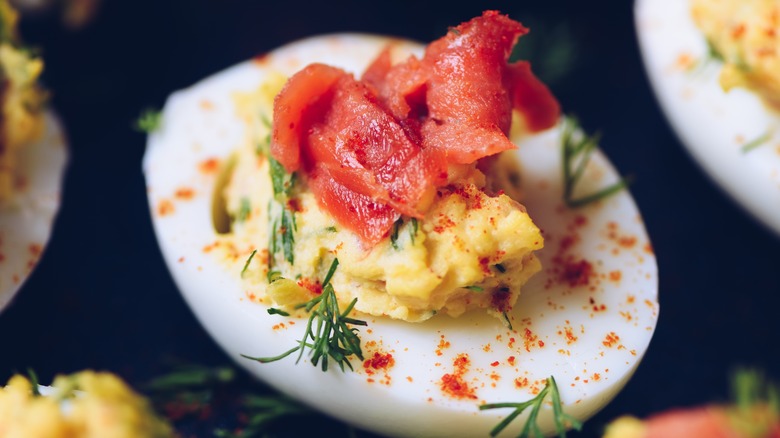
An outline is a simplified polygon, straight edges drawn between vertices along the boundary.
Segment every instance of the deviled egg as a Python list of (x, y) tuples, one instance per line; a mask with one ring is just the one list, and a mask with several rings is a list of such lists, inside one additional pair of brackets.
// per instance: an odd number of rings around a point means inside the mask
[(776, 233), (780, 233), (780, 109), (778, 105), (778, 41), (777, 2), (761, 0), (740, 1), (734, 0), (715, 1), (639, 0), (635, 3), (636, 27), (645, 64), (652, 86), (669, 122), (686, 148), (712, 179), (756, 218)]
[[(261, 112), (286, 80), (312, 63), (326, 64), (358, 76), (384, 52), (394, 64), (412, 55), (425, 60), (424, 47), (409, 41), (359, 34), (337, 34), (304, 39), (233, 67), (171, 96), (163, 109), (161, 128), (150, 135), (144, 165), (151, 213), (163, 256), (185, 298), (203, 325), (232, 358), (268, 384), (327, 413), (359, 427), (389, 435), (410, 436), (484, 436), (512, 411), (479, 408), (497, 402), (523, 402), (545, 392), (551, 375), (557, 383), (564, 412), (583, 421), (603, 407), (627, 382), (648, 347), (658, 316), (656, 263), (641, 217), (627, 190), (575, 209), (565, 206), (562, 167), (562, 143), (586, 138), (558, 120), (536, 133), (520, 113), (509, 136), (517, 147), (500, 158), (512, 170), (502, 178), (515, 183), (514, 196), (522, 192), (523, 208), (513, 206), (527, 230), (521, 232), (512, 221), (508, 237), (522, 243), (525, 236), (542, 236), (528, 240), (529, 252), (518, 260), (536, 260), (513, 304), (490, 316), (480, 305), (455, 312), (426, 310), (423, 317), (400, 317), (382, 309), (348, 307), (347, 330), (359, 336), (359, 355), (353, 350), (338, 366), (314, 367), (307, 339), (307, 312), (284, 304), (310, 299), (308, 283), (320, 283), (316, 294), (331, 287), (342, 302), (362, 298), (348, 288), (361, 286), (354, 281), (330, 282), (334, 257), (342, 248), (318, 249), (318, 257), (293, 256), (299, 260), (316, 260), (325, 278), (296, 277), (268, 268), (269, 256), (275, 254), (268, 232), (265, 239), (234, 239), (245, 227), (268, 227), (274, 206), (267, 197), (265, 204), (252, 194), (274, 185), (260, 155), (236, 153), (243, 148), (260, 149), (255, 129), (271, 134), (259, 112), (245, 112), (247, 95)], [(372, 259), (374, 250), (393, 254), (393, 246), (415, 248), (412, 238), (424, 241), (425, 219), (420, 219), (416, 231), (410, 219), (399, 221), (393, 216), (390, 230), (371, 246), (358, 239), (354, 251), (364, 251), (353, 263)], [(619, 182), (619, 175), (597, 150), (583, 173), (575, 194), (584, 195)], [(492, 274), (455, 286), (463, 295), (494, 292), (493, 279), (503, 277)], [(554, 409), (542, 402), (537, 423), (546, 434), (555, 431)], [(317, 228), (328, 240), (346, 226), (333, 220)], [(506, 430), (517, 434), (531, 412), (525, 411)], [(277, 271), (287, 282), (288, 288), (271, 292)], [(240, 188), (230, 185), (238, 172), (251, 172)], [(495, 268), (486, 263), (488, 270), (525, 269), (523, 263)], [(284, 225), (300, 232), (298, 215)], [(294, 355), (272, 359), (276, 356), (299, 346)], [(287, 258), (280, 240), (278, 258)], [(277, 182), (279, 190), (286, 188), (283, 176)], [(497, 189), (491, 198), (511, 192)], [(512, 182), (492, 181), (509, 189)], [(487, 234), (486, 227), (466, 227)], [(302, 237), (294, 233), (290, 248)], [(400, 261), (397, 275), (406, 275)], [(378, 257), (377, 264), (393, 262)]]
[(22, 46), (16, 33), (17, 15), (6, 1), (0, 1), (0, 87), (0, 166), (0, 311), (8, 304), (35, 267), (49, 238), (55, 216), (59, 208), (61, 185), (67, 157), (66, 145), (59, 121), (45, 106), (46, 92), (39, 87), (37, 81), (43, 67), (42, 59), (31, 56)]
[(159, 438), (175, 436), (172, 427), (154, 413), (149, 401), (132, 390), (127, 384), (114, 374), (86, 370), (74, 374), (57, 376), (51, 386), (41, 386), (21, 375), (13, 375), (5, 387), (0, 387), (0, 436), (8, 438), (36, 437), (57, 438), (103, 438), (107, 437), (122, 438)]

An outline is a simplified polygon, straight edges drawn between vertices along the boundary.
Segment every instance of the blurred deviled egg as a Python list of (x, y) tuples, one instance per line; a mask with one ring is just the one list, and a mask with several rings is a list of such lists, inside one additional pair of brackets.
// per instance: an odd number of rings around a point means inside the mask
[(149, 401), (134, 391), (114, 373), (87, 371), (57, 376), (51, 386), (39, 386), (35, 380), (19, 375), (13, 375), (5, 387), (0, 387), (0, 436), (7, 438), (37, 437), (56, 438), (163, 438), (175, 436), (172, 427), (154, 413)]
[(638, 0), (635, 4), (636, 26), (647, 72), (659, 101), (670, 123), (689, 152), (711, 177), (730, 195), (760, 221), (776, 233), (780, 233), (780, 19), (780, 3), (774, 0)]
[(64, 135), (57, 119), (46, 107), (47, 94), (37, 83), (43, 67), (43, 61), (22, 45), (16, 30), (18, 17), (7, 1), (3, 0), (0, 4), (0, 109), (3, 113), (0, 119), (0, 311), (7, 305), (35, 267), (49, 238), (55, 216), (59, 208), (61, 185), (67, 157)]

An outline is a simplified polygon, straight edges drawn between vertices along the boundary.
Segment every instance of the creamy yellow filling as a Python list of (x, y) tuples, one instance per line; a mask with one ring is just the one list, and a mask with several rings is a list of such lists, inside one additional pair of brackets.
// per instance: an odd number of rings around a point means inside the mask
[(147, 400), (137, 394), (120, 379), (113, 374), (85, 371), (69, 376), (57, 376), (51, 388), (52, 394), (44, 396), (34, 395), (32, 385), (29, 380), (19, 375), (13, 376), (5, 387), (0, 389), (0, 436), (7, 438), (43, 437), (52, 438), (134, 438), (138, 437), (161, 438), (174, 436), (172, 428), (154, 414)]
[[(422, 321), (438, 313), (458, 316), (471, 308), (483, 308), (500, 317), (514, 305), (523, 284), (542, 267), (533, 252), (543, 247), (543, 238), (522, 205), (498, 190), (505, 188), (512, 194), (518, 191), (510, 182), (516, 180), (517, 166), (509, 155), (497, 161), (492, 175), (484, 175), (472, 165), (453, 168), (451, 175), (457, 174), (457, 181), (436, 191), (426, 216), (419, 220), (404, 219), (393, 233), (371, 249), (366, 249), (352, 232), (344, 228), (320, 208), (302, 178), (297, 178), (291, 198), (295, 200), (294, 263), (289, 263), (282, 251), (269, 250), (269, 224), (280, 220), (280, 207), (275, 204), (269, 173), (267, 145), (273, 96), (285, 81), (283, 77), (274, 77), (253, 94), (236, 96), (237, 113), (248, 125), (246, 141), (235, 153), (232, 177), (223, 194), (232, 223), (231, 232), (225, 236), (222, 247), (230, 248), (230, 260), (239, 271), (252, 251), (257, 250), (242, 275), (244, 287), (250, 297), (274, 306), (289, 307), (312, 298), (335, 257), (339, 265), (331, 281), (342, 306), (357, 298), (355, 309), (363, 313), (411, 321)], [(285, 279), (268, 283), (269, 266)]]
[(18, 39), (16, 35), (17, 15), (5, 0), (0, 3), (0, 26), (3, 30), (0, 36), (0, 110), (2, 114), (0, 125), (0, 200), (8, 199), (13, 192), (18, 163), (17, 157), (19, 149), (38, 138), (43, 130), (42, 106), (47, 94), (38, 87), (37, 82), (43, 68), (43, 61), (18, 46)]
[(691, 0), (691, 12), (693, 20), (702, 31), (716, 53), (723, 58), (724, 66), (720, 76), (720, 82), (725, 91), (736, 87), (745, 87), (758, 93), (770, 107), (780, 111), (780, 4), (775, 0)]

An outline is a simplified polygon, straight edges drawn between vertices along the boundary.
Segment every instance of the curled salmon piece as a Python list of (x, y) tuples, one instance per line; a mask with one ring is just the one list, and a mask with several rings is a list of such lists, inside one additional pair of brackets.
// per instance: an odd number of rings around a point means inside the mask
[(520, 61), (510, 65), (509, 70), (512, 87), (512, 96), (513, 106), (523, 114), (528, 129), (532, 132), (538, 132), (549, 128), (557, 124), (561, 112), (560, 105), (544, 83), (533, 74), (530, 64), (526, 61)]
[(428, 116), (423, 129), (425, 140), (431, 146), (446, 149), (448, 161), (459, 164), (471, 163), (483, 157), (516, 148), (507, 136), (511, 123), (512, 112), (511, 86), (507, 61), (512, 49), (520, 36), (528, 32), (521, 24), (493, 11), (487, 11), (482, 17), (470, 21), (450, 30), (446, 36), (430, 44), (421, 63), (430, 71), (426, 99)]
[(780, 438), (780, 418), (775, 415), (773, 420), (769, 414), (768, 407), (758, 407), (746, 416), (735, 413), (731, 408), (722, 406), (706, 406), (687, 409), (678, 409), (652, 416), (644, 421), (631, 417), (623, 417), (611, 423), (607, 428), (604, 438), (687, 438), (691, 437), (714, 438)]
[(484, 158), (516, 147), (508, 138), (513, 108), (517, 108), (530, 120), (526, 123), (530, 130), (542, 130), (556, 123), (560, 110), (552, 94), (532, 73), (527, 63), (509, 64), (507, 60), (518, 38), (529, 31), (519, 23), (495, 11), (487, 11), (481, 16), (460, 25), (429, 45), (422, 60), (413, 56), (393, 66), (390, 48), (384, 49), (359, 80), (341, 69), (320, 64), (312, 64), (293, 76), (275, 100), (271, 153), (289, 172), (302, 170), (313, 182), (311, 186), (321, 206), (346, 227), (354, 231), (369, 249), (388, 235), (393, 223), (400, 215), (423, 218), (437, 188), (448, 183), (447, 166), (473, 164)]
[(332, 90), (333, 86), (345, 72), (323, 64), (311, 64), (291, 77), (282, 90), (276, 97), (274, 102), (272, 138), (270, 147), (272, 156), (283, 165), (289, 173), (298, 170), (300, 163), (300, 148), (301, 142), (306, 140), (307, 121), (317, 116), (324, 110), (323, 106), (329, 101), (327, 97)]

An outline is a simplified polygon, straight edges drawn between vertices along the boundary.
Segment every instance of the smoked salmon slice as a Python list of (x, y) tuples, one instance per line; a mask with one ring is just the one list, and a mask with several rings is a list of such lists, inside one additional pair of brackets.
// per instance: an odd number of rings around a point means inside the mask
[(303, 171), (320, 205), (340, 223), (357, 234), (368, 249), (387, 236), (398, 216), (423, 217), (436, 188), (447, 184), (447, 169), (449, 164), (472, 164), (482, 159), (516, 147), (508, 138), (513, 108), (517, 108), (527, 119), (526, 125), (534, 132), (556, 124), (560, 111), (557, 102), (545, 85), (534, 76), (528, 63), (508, 64), (508, 58), (518, 38), (529, 31), (519, 23), (495, 11), (487, 11), (482, 15), (450, 30), (445, 36), (429, 45), (422, 59), (413, 57), (393, 66), (389, 48), (381, 52), (359, 80), (341, 69), (321, 64), (312, 64), (292, 76), (275, 100), (271, 153), (289, 172)]

